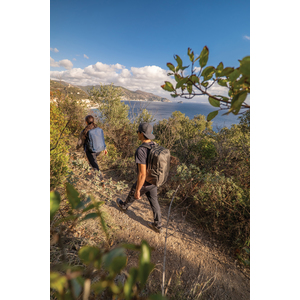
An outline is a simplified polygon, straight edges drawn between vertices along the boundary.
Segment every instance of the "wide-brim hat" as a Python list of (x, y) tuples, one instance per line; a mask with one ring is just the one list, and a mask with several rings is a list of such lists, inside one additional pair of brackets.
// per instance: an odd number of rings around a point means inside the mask
[(149, 123), (140, 123), (138, 130), (139, 132), (143, 133), (143, 135), (147, 138), (151, 140), (155, 139), (155, 136), (153, 134), (153, 126)]

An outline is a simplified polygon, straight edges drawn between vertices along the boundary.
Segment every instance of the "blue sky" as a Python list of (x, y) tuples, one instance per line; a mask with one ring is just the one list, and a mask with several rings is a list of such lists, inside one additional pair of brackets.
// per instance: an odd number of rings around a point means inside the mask
[(121, 85), (131, 90), (139, 89), (170, 98), (169, 94), (159, 87), (167, 80), (171, 78), (166, 76), (168, 70), (166, 62), (174, 62), (173, 55), (179, 55), (185, 64), (189, 64), (187, 50), (188, 46), (198, 55), (204, 46), (208, 46), (210, 53), (208, 64), (216, 66), (221, 60), (227, 66), (238, 67), (238, 60), (250, 54), (250, 1), (244, 1), (163, 1), (111, 1), (107, 0), (97, 1), (82, 1), (50, 0), (50, 77), (54, 79), (60, 78), (73, 84), (83, 85), (113, 82), (117, 85)]

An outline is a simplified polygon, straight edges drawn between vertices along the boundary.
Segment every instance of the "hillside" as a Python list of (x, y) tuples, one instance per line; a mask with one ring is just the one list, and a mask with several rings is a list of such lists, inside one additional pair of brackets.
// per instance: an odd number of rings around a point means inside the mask
[[(85, 86), (76, 86), (63, 81), (50, 80), (50, 91), (53, 92), (58, 90), (65, 95), (73, 95), (77, 100), (86, 99), (89, 97), (88, 93), (92, 88), (99, 89), (101, 85), (97, 85), (93, 86), (91, 85)], [(171, 102), (169, 99), (160, 97), (151, 93), (146, 92), (138, 90), (134, 92), (127, 89), (123, 87), (119, 86), (122, 91), (123, 96), (122, 100), (148, 101), (163, 102)]]
[(85, 91), (78, 87), (70, 84), (66, 82), (62, 81), (60, 81), (50, 80), (50, 92), (60, 91), (62, 94), (66, 96), (67, 95), (72, 96), (77, 100), (86, 99), (88, 98), (88, 94)]
[[(120, 89), (122, 90), (123, 96), (122, 100), (127, 100), (146, 101), (166, 102), (171, 102), (169, 99), (158, 96), (151, 93), (146, 92), (138, 90), (134, 92), (135, 91), (131, 91), (123, 87), (119, 86)], [(79, 88), (86, 92), (86, 93), (94, 87), (95, 89), (99, 89), (100, 87), (100, 85), (93, 86), (89, 85), (90, 86), (78, 86), (78, 88)]]

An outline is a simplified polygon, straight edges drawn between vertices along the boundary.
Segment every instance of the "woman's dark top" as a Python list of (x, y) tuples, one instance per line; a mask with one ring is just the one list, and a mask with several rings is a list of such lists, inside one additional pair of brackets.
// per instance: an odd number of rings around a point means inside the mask
[(81, 147), (83, 146), (85, 151), (87, 150), (86, 148), (86, 144), (85, 144), (87, 136), (88, 131), (92, 129), (98, 127), (93, 123), (91, 123), (85, 127), (80, 134), (78, 140), (76, 148), (77, 150)]

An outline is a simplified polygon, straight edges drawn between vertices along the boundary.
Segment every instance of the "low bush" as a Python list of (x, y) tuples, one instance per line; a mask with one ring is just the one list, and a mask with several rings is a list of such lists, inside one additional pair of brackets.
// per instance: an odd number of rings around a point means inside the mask
[[(198, 134), (192, 135), (187, 133), (192, 131), (180, 129), (186, 136), (186, 140), (176, 137), (176, 129), (173, 137), (171, 151), (172, 155), (178, 158), (179, 162), (173, 164), (168, 181), (160, 190), (161, 196), (171, 196), (176, 188), (180, 184), (180, 188), (176, 195), (175, 202), (183, 207), (188, 207), (192, 217), (208, 231), (216, 235), (232, 247), (242, 248), (249, 245), (250, 237), (250, 158), (250, 114), (242, 118), (240, 124), (234, 125), (229, 129), (225, 127), (218, 132), (214, 132), (210, 130), (199, 130)], [(168, 137), (168, 128), (172, 129), (174, 124), (174, 115), (155, 128), (159, 129), (163, 125), (166, 131), (156, 131), (158, 138), (166, 144), (172, 136)]]
[(73, 95), (66, 95), (68, 96), (62, 95), (60, 91), (55, 91), (50, 93), (50, 99), (55, 99), (56, 103), (59, 108), (67, 118), (69, 120), (68, 127), (70, 134), (77, 136), (85, 125), (85, 117), (88, 113), (88, 111), (87, 107), (85, 103), (81, 101), (76, 99)]
[(235, 183), (232, 178), (228, 178), (216, 171), (209, 173), (203, 171), (198, 167), (194, 165), (190, 165), (180, 164), (177, 168), (177, 174), (170, 179), (162, 191), (167, 197), (171, 198), (176, 187), (180, 184), (180, 188), (175, 196), (174, 204), (181, 205), (189, 208), (189, 212), (198, 223), (200, 225), (208, 231), (214, 233), (220, 239), (226, 242), (232, 246), (241, 248), (245, 246), (249, 240), (250, 234), (249, 230), (250, 220), (250, 203), (248, 193)]
[(56, 104), (52, 102), (50, 105), (50, 187), (53, 188), (57, 186), (62, 185), (66, 179), (68, 175), (69, 167), (69, 152), (68, 137), (70, 133), (66, 126), (68, 121), (67, 118)]

